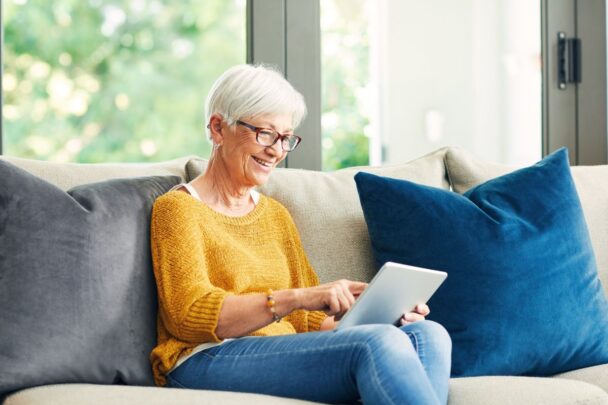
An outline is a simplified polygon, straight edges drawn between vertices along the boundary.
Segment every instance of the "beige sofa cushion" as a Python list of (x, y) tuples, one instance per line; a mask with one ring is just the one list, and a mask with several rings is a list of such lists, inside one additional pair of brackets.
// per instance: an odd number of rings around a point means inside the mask
[(159, 163), (112, 163), (94, 164), (60, 163), (42, 161), (6, 156), (1, 156), (0, 158), (9, 162), (55, 185), (64, 191), (78, 185), (96, 182), (114, 178), (138, 177), (160, 175), (176, 175), (185, 180), (186, 176), (185, 169), (186, 163), (193, 158), (192, 156)]
[[(359, 171), (365, 171), (379, 175), (408, 180), (445, 189), (449, 189), (443, 161), (445, 149), (440, 149), (426, 156), (405, 164), (377, 167), (358, 167), (329, 172), (323, 172), (295, 169), (276, 169), (266, 184), (259, 191), (279, 201), (289, 210), (298, 228), (306, 253), (322, 282), (345, 278), (357, 280), (369, 280), (375, 273), (370, 241), (353, 177)], [(188, 162), (187, 171), (192, 179), (202, 173), (207, 162), (199, 159)]]
[(608, 393), (608, 364), (603, 364), (605, 365), (600, 365), (567, 372), (559, 374), (553, 377), (559, 378), (570, 379), (586, 382), (593, 384), (601, 388)]
[[(572, 166), (572, 173), (588, 227), (597, 262), (599, 275), (604, 291), (608, 297), (608, 165), (598, 166)], [(514, 170), (514, 167), (481, 160), (461, 148), (449, 148), (445, 155), (445, 165), (450, 182), (455, 192), (462, 193), (481, 183)]]
[(264, 395), (219, 391), (197, 390), (154, 387), (144, 387), (113, 385), (115, 386), (84, 384), (61, 384), (33, 388), (21, 391), (10, 396), (5, 400), (4, 405), (109, 405), (168, 405), (215, 405), (219, 404), (226, 405), (258, 404), (275, 405), (282, 405), (289, 404), (296, 405), (315, 404), (311, 402)]
[(501, 376), (499, 377), (475, 377), (451, 379), (448, 405), (520, 405), (524, 404), (545, 405), (561, 405), (569, 404), (604, 405), (608, 404), (608, 393), (594, 385), (578, 381), (549, 378), (521, 377), (511, 377)]
[[(5, 405), (63, 405), (124, 404), (159, 405), (170, 404), (174, 405), (209, 404), (256, 404), (281, 405), (314, 404), (310, 402), (263, 395), (229, 392), (151, 387), (111, 386), (80, 384), (63, 384), (33, 388), (16, 393), (6, 399)], [(473, 377), (450, 380), (449, 405), (517, 405), (524, 404), (547, 405), (574, 404), (608, 404), (608, 394), (596, 386), (582, 382), (570, 380), (526, 377)]]

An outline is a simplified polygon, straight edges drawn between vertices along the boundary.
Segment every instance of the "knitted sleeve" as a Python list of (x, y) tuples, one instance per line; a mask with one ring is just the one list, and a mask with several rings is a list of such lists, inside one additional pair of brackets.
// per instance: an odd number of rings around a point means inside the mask
[[(290, 246), (291, 252), (287, 253), (292, 259), (292, 280), (293, 288), (305, 288), (319, 285), (319, 279), (308, 259), (303, 248), (300, 237), (294, 222), (285, 208), (284, 211), (284, 223), (289, 235), (290, 242), (285, 245)], [(292, 324), (298, 333), (314, 331), (318, 331), (327, 316), (323, 311), (314, 311), (298, 310), (291, 313), (289, 319)]]
[(192, 218), (183, 202), (172, 192), (158, 198), (153, 206), (151, 224), (151, 248), (154, 273), (158, 290), (159, 314), (169, 332), (179, 340), (196, 343), (221, 341), (215, 333), (222, 304), (228, 293), (210, 282), (205, 263), (205, 247), (199, 226)]

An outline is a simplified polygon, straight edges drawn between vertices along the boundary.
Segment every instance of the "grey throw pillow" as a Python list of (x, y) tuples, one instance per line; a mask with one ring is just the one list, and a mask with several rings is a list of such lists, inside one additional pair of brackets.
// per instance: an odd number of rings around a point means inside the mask
[(154, 385), (148, 356), (156, 341), (156, 289), (151, 264), (149, 241), (149, 222), (153, 201), (181, 180), (176, 176), (135, 178), (107, 181), (75, 187), (67, 192), (5, 161), (0, 161), (0, 398), (13, 391), (29, 387), (58, 383), (80, 383)]

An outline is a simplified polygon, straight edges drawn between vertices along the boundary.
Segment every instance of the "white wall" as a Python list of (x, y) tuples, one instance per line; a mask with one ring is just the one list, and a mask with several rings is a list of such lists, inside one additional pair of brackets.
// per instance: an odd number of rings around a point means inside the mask
[(406, 0), (374, 0), (376, 5), (371, 16), (370, 51), (371, 80), (376, 88), (377, 107), (372, 113), (372, 130), (378, 141), (372, 144), (372, 164), (376, 163), (379, 145), (385, 145), (384, 164), (408, 161), (445, 145), (461, 146), (485, 159), (514, 164), (530, 164), (541, 157), (541, 81), (540, 58), (540, 4), (536, 0), (436, 0), (428, 1)]

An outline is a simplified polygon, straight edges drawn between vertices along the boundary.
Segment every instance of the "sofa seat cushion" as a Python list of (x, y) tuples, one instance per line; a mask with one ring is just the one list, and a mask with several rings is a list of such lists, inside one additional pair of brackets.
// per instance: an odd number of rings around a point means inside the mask
[[(252, 404), (256, 403), (272, 405), (316, 404), (312, 402), (264, 395), (217, 391), (151, 387), (115, 386), (84, 384), (58, 384), (27, 389), (16, 393), (7, 398), (4, 405), (104, 405), (109, 404), (150, 405), (162, 405), (166, 404), (179, 405)], [(522, 404), (551, 405), (569, 404), (604, 405), (608, 403), (608, 394), (598, 387), (588, 383), (570, 380), (524, 377), (475, 377), (451, 379), (448, 405), (518, 405)]]
[(15, 390), (46, 384), (81, 382), (106, 384), (117, 383), (153, 385), (149, 355), (156, 342), (156, 288), (151, 265), (149, 234), (151, 208), (154, 200), (180, 181), (178, 176), (164, 176), (110, 180), (76, 187), (67, 192), (5, 161), (0, 159), (0, 346), (0, 397)]
[(553, 377), (558, 378), (571, 379), (590, 383), (598, 386), (604, 390), (604, 391), (608, 392), (608, 364), (598, 365), (599, 366), (588, 367), (563, 373), (559, 374)]
[[(571, 168), (572, 176), (580, 199), (596, 258), (599, 276), (605, 293), (608, 298), (608, 165), (600, 165), (596, 166), (575, 166)], [(461, 194), (474, 187), (486, 181), (513, 171), (515, 167), (482, 160), (462, 148), (448, 148), (445, 157), (446, 170), (453, 190)]]
[(187, 162), (193, 158), (192, 156), (180, 158), (168, 161), (155, 163), (111, 163), (89, 164), (49, 162), (1, 155), (0, 160), (5, 160), (53, 184), (64, 191), (79, 185), (117, 178), (152, 176), (178, 176), (182, 179), (186, 179), (185, 167)]
[(579, 381), (532, 377), (517, 377), (498, 376), (494, 377), (472, 377), (451, 379), (449, 392), (448, 405), (520, 405), (524, 404), (545, 405), (564, 405), (568, 404), (603, 405), (608, 404), (608, 394), (600, 388), (592, 384)]
[[(357, 172), (363, 171), (400, 179), (405, 179), (447, 190), (449, 187), (445, 173), (444, 159), (445, 149), (441, 149), (408, 163), (378, 167), (349, 168), (332, 172), (321, 172), (297, 169), (276, 169), (271, 175), (268, 182), (259, 191), (281, 202), (288, 210), (296, 223), (305, 250), (310, 261), (322, 282), (326, 282), (344, 278), (356, 280), (370, 280), (375, 273), (368, 231), (358, 198), (354, 177)], [(188, 162), (187, 169), (190, 180), (202, 173), (206, 165), (205, 161), (199, 159)]]
[(219, 404), (226, 405), (259, 404), (272, 405), (303, 405), (316, 403), (305, 401), (264, 395), (232, 392), (153, 387), (116, 386), (85, 384), (57, 384), (27, 389), (16, 393), (7, 398), (4, 405), (104, 405), (112, 404), (139, 405), (215, 405)]

